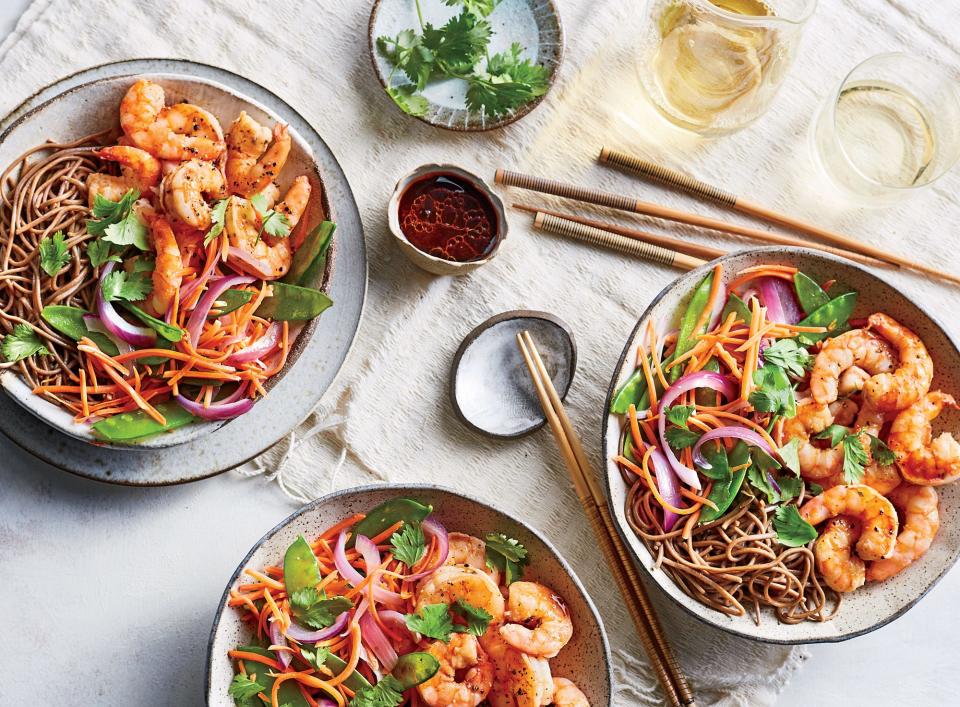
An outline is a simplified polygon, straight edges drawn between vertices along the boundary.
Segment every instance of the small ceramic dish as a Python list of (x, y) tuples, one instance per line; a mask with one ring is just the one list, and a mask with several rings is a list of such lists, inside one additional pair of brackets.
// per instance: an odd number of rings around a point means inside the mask
[[(553, 84), (563, 57), (564, 35), (558, 10), (553, 0), (500, 0), (486, 19), (492, 27), (488, 51), (490, 55), (508, 51), (514, 42), (524, 47), (524, 55), (548, 70), (548, 90)], [(382, 36), (393, 37), (406, 30), (418, 28), (427, 23), (439, 28), (462, 10), (461, 4), (436, 0), (419, 0), (419, 4), (413, 0), (376, 0), (369, 21), (369, 50), (374, 70), (380, 83), (388, 93), (410, 83), (404, 73), (398, 70), (377, 50), (377, 39)], [(431, 80), (420, 94), (427, 105), (422, 111), (405, 111), (417, 119), (440, 128), (457, 131), (485, 131), (505, 126), (525, 116), (542, 101), (546, 94), (536, 97), (514, 111), (495, 117), (468, 108), (466, 102), (466, 82), (459, 79)]]
[(572, 332), (566, 324), (549, 313), (525, 310), (515, 310), (496, 315), (477, 326), (464, 339), (455, 355), (450, 380), (450, 396), (456, 414), (470, 428), (493, 437), (507, 439), (518, 438), (541, 428), (546, 421), (529, 373), (518, 347), (516, 336), (525, 330), (529, 331), (539, 350), (552, 380), (561, 398), (565, 398), (575, 374), (577, 358), (576, 346)]
[(524, 579), (544, 583), (564, 599), (574, 627), (573, 638), (550, 663), (553, 674), (574, 680), (594, 707), (610, 706), (612, 678), (609, 646), (600, 616), (577, 576), (548, 540), (521, 521), (478, 500), (433, 485), (405, 485), (383, 484), (340, 491), (318, 499), (295, 512), (260, 539), (234, 571), (220, 600), (208, 644), (206, 678), (206, 703), (213, 707), (233, 707), (234, 702), (227, 692), (235, 671), (227, 652), (248, 641), (251, 636), (251, 627), (240, 619), (240, 611), (226, 606), (232, 590), (246, 579), (241, 575), (245, 567), (259, 568), (280, 563), (287, 548), (301, 534), (311, 540), (335, 523), (359, 512), (366, 512), (389, 499), (407, 497), (433, 506), (434, 514), (447, 530), (481, 536), (494, 530), (515, 538), (527, 548), (530, 561), (524, 572)]
[[(628, 488), (611, 457), (619, 453), (620, 429), (618, 417), (605, 413), (603, 427), (603, 444), (610, 508), (620, 533), (651, 580), (680, 607), (703, 622), (746, 638), (770, 643), (799, 644), (842, 641), (868, 633), (896, 619), (917, 603), (960, 558), (960, 483), (939, 486), (941, 528), (927, 553), (912, 565), (883, 583), (869, 583), (844, 597), (839, 613), (831, 620), (819, 623), (807, 621), (791, 625), (779, 623), (772, 613), (763, 611), (759, 625), (749, 616), (729, 616), (713, 610), (685, 594), (664, 571), (653, 568), (656, 560), (631, 528), (624, 513)], [(686, 273), (660, 292), (645, 310), (628, 339), (611, 381), (605, 408), (608, 412), (612, 396), (633, 370), (642, 324), (651, 318), (667, 327), (678, 322), (685, 304), (700, 281), (718, 262), (724, 265), (724, 285), (743, 269), (772, 262), (799, 268), (819, 282), (834, 278), (859, 292), (853, 318), (860, 318), (881, 310), (918, 333), (932, 356), (935, 371), (932, 388), (960, 394), (960, 352), (957, 344), (941, 325), (906, 295), (876, 275), (847, 260), (805, 248), (765, 247), (732, 253)], [(957, 431), (960, 414), (948, 412), (934, 424)]]
[[(388, 205), (388, 222), (390, 230), (402, 252), (416, 265), (429, 272), (440, 275), (459, 275), (466, 274), (491, 261), (497, 254), (508, 232), (508, 226), (503, 202), (479, 176), (456, 166), (448, 164), (427, 164), (416, 168), (398, 181)], [(401, 201), (407, 190), (423, 180), (442, 176), (451, 176), (468, 185), (478, 192), (488, 203), (495, 226), (495, 232), (491, 244), (482, 257), (472, 260), (458, 261), (450, 260), (432, 255), (420, 249), (409, 240), (401, 227), (400, 218)]]

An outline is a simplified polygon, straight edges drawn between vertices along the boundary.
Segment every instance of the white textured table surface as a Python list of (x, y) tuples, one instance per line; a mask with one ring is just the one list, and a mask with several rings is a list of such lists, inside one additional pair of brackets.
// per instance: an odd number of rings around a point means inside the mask
[[(293, 508), (278, 490), (228, 474), (197, 484), (166, 489), (134, 489), (99, 485), (53, 470), (0, 440), (0, 575), (5, 578), (7, 650), (0, 652), (0, 705), (188, 705), (201, 704), (206, 640), (217, 599), (235, 562), (259, 536)], [(898, 621), (875, 633), (845, 644), (810, 647), (811, 658), (782, 694), (781, 705), (814, 705), (956, 704), (952, 680), (960, 671), (960, 653), (954, 647), (960, 624), (955, 598), (960, 595), (960, 572), (951, 572), (924, 601)], [(0, 38), (10, 31), (28, 0), (7, 0), (0, 4)], [(885, 9), (892, 14), (910, 11), (892, 0)], [(52, 673), (73, 675), (70, 680), (46, 680)], [(245, 508), (245, 523), (235, 522)], [(937, 22), (938, 32), (945, 33), (944, 22)], [(955, 53), (942, 59), (956, 63)]]

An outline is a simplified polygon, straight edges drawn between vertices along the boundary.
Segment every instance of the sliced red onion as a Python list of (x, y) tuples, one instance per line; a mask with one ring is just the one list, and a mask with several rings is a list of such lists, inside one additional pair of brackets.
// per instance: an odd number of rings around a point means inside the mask
[(407, 580), (418, 580), (430, 574), (440, 567), (447, 561), (449, 554), (449, 539), (447, 531), (441, 523), (431, 516), (427, 518), (422, 522), (421, 526), (427, 539), (432, 537), (437, 539), (438, 553), (438, 560), (429, 568), (414, 574), (407, 576)]
[(387, 672), (391, 671), (396, 664), (398, 657), (397, 653), (371, 613), (369, 612), (363, 615), (358, 622), (363, 642), (367, 645)]
[[(268, 622), (268, 632), (272, 645), (288, 647), (288, 643), (281, 632), (279, 626), (276, 621), (272, 620)], [(289, 667), (292, 661), (292, 654), (287, 650), (279, 650), (275, 652), (281, 665), (285, 668)]]
[(254, 406), (254, 399), (246, 398), (229, 402), (223, 401), (213, 402), (207, 407), (180, 394), (174, 396), (179, 405), (195, 416), (205, 420), (223, 420), (233, 418), (245, 414)]
[(761, 301), (767, 309), (767, 319), (776, 323), (796, 324), (802, 317), (802, 312), (795, 296), (793, 289), (787, 281), (773, 277), (763, 277), (758, 280)]
[(267, 263), (257, 258), (234, 246), (228, 246), (228, 263), (232, 260), (237, 262), (233, 263), (235, 267), (239, 265), (239, 269), (245, 272), (250, 272), (263, 279), (275, 279), (274, 269)]
[(235, 275), (212, 279), (208, 283), (208, 289), (191, 313), (187, 323), (187, 330), (190, 336), (191, 345), (196, 347), (199, 339), (200, 332), (209, 312), (217, 298), (226, 290), (237, 285), (253, 283), (256, 279), (249, 276)]
[(111, 333), (97, 316), (91, 314), (87, 314), (82, 317), (86, 328), (90, 331), (101, 333), (112, 341), (119, 351), (120, 354), (128, 353), (134, 349), (130, 344)]
[(326, 628), (319, 630), (310, 630), (292, 621), (286, 632), (287, 637), (301, 643), (316, 643), (333, 637), (338, 635), (346, 628), (349, 616), (349, 610), (339, 615), (333, 624)]
[(771, 340), (766, 338), (762, 338), (758, 347), (758, 359), (757, 363), (758, 367), (762, 367), (764, 364), (763, 351), (771, 345)]
[(768, 443), (758, 432), (745, 427), (732, 425), (713, 429), (700, 437), (693, 449), (693, 457), (694, 463), (703, 468), (709, 469), (711, 466), (702, 455), (701, 448), (707, 442), (718, 439), (729, 438), (740, 439), (754, 446), (759, 447), (772, 456), (774, 452)]
[(378, 616), (384, 624), (389, 625), (402, 631), (412, 636), (413, 635), (406, 623), (406, 619), (404, 614), (398, 611), (386, 609), (378, 610)]
[(775, 479), (772, 475), (770, 471), (766, 471), (766, 477), (768, 482), (771, 486), (778, 494), (782, 494), (781, 488)]
[(111, 261), (104, 265), (97, 290), (96, 300), (98, 316), (109, 333), (138, 348), (147, 348), (153, 346), (156, 341), (156, 332), (147, 327), (140, 327), (127, 322), (102, 295), (102, 286), (105, 279), (114, 269), (115, 263)]
[(282, 331), (282, 324), (279, 322), (273, 322), (264, 334), (255, 342), (251, 345), (240, 350), (230, 355), (225, 361), (226, 364), (233, 366), (252, 361), (258, 360), (273, 351), (279, 343)]
[(707, 371), (698, 371), (681, 377), (664, 392), (658, 408), (658, 435), (662, 450), (670, 466), (682, 481), (696, 490), (701, 490), (701, 485), (697, 472), (681, 463), (667, 443), (665, 434), (666, 426), (666, 418), (665, 411), (680, 395), (694, 389), (706, 387), (721, 393), (729, 400), (736, 394), (736, 387), (732, 381), (718, 373)]
[[(341, 576), (356, 587), (365, 579), (348, 561), (345, 548), (348, 532), (345, 528), (340, 534), (334, 550), (334, 563)], [(358, 551), (363, 555), (368, 571), (379, 566), (379, 552), (371, 540), (361, 535), (356, 538), (355, 545)], [(403, 603), (402, 597), (396, 593), (375, 585), (373, 589), (373, 595), (374, 599), (392, 608), (400, 608)], [(372, 545), (373, 552), (369, 552)]]
[[(676, 508), (682, 508), (682, 502), (677, 476), (666, 458), (658, 449), (654, 449), (650, 458), (655, 471), (658, 490), (663, 499)], [(664, 530), (669, 532), (680, 518), (678, 514), (664, 508)]]

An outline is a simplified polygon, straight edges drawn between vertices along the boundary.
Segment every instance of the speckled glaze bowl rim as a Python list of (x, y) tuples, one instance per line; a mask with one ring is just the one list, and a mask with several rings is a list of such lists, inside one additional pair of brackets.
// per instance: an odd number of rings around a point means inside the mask
[(561, 553), (543, 534), (512, 514), (476, 497), (436, 484), (398, 483), (360, 485), (335, 491), (320, 497), (296, 510), (264, 534), (251, 548), (242, 559), (230, 577), (221, 596), (209, 635), (206, 656), (204, 691), (205, 704), (209, 704), (210, 691), (212, 687), (213, 651), (217, 631), (233, 585), (253, 555), (261, 546), (299, 518), (326, 504), (346, 496), (376, 492), (394, 492), (399, 494), (416, 493), (421, 491), (438, 492), (455, 496), (489, 511), (503, 516), (524, 529), (544, 544), (570, 579), (593, 618), (601, 640), (604, 661), (607, 693), (610, 697), (609, 705), (613, 705), (613, 674), (609, 641), (603, 620), (595, 604), (576, 573)]
[(578, 359), (578, 351), (573, 331), (562, 319), (548, 312), (533, 310), (510, 310), (492, 316), (477, 325), (465, 336), (454, 355), (449, 376), (448, 392), (453, 409), (459, 420), (469, 428), (489, 438), (504, 440), (512, 440), (524, 437), (544, 427), (547, 423), (546, 418), (527, 429), (514, 434), (500, 434), (491, 432), (478, 426), (466, 417), (457, 401), (456, 388), (462, 357), (469, 347), (474, 344), (479, 337), (489, 329), (503, 322), (518, 319), (540, 319), (556, 326), (565, 333), (570, 345), (570, 377), (566, 384), (557, 390), (561, 400), (565, 400), (575, 378)]
[[(419, 259), (436, 266), (438, 270), (449, 270), (449, 274), (465, 274), (488, 263), (496, 257), (509, 233), (509, 226), (506, 215), (506, 207), (499, 195), (478, 175), (460, 166), (448, 163), (425, 163), (407, 172), (397, 180), (387, 206), (388, 226), (391, 233), (401, 245), (401, 249), (410, 261), (422, 269), (433, 274), (440, 274), (417, 260)], [(497, 233), (492, 246), (488, 253), (480, 259), (465, 261), (453, 261), (431, 255), (410, 242), (403, 232), (399, 222), (399, 206), (402, 196), (415, 181), (430, 174), (441, 174), (446, 172), (453, 174), (467, 180), (488, 199), (496, 215)], [(459, 269), (462, 273), (453, 273)]]
[(387, 93), (388, 83), (383, 75), (377, 62), (377, 54), (375, 28), (376, 22), (383, 0), (374, 0), (368, 24), (368, 51), (375, 76), (383, 89), (384, 94), (397, 111), (414, 118), (428, 125), (449, 131), (462, 133), (491, 131), (507, 126), (523, 118), (540, 105), (552, 89), (563, 64), (565, 49), (565, 32), (558, 7), (554, 0), (535, 0), (542, 5), (550, 8), (550, 13), (556, 20), (558, 37), (556, 60), (547, 80), (547, 90), (541, 95), (533, 99), (517, 110), (482, 126), (454, 124), (446, 124), (432, 120), (425, 116), (411, 115), (402, 110)]
[[(767, 246), (737, 250), (710, 261), (680, 276), (665, 286), (649, 303), (638, 318), (627, 339), (613, 371), (602, 411), (601, 444), (607, 501), (617, 531), (626, 544), (635, 563), (663, 596), (699, 622), (743, 639), (760, 643), (784, 645), (804, 645), (820, 643), (839, 643), (868, 634), (889, 624), (902, 616), (924, 598), (955, 565), (960, 557), (960, 552), (938, 573), (916, 597), (896, 611), (863, 629), (831, 636), (802, 639), (782, 639), (748, 634), (697, 613), (686, 603), (697, 601), (685, 594), (678, 598), (669, 594), (662, 584), (674, 581), (662, 572), (662, 578), (654, 576), (634, 547), (633, 542), (636, 538), (629, 527), (624, 527), (620, 522), (610, 486), (608, 431), (612, 416), (609, 412), (611, 401), (616, 389), (619, 375), (640, 327), (656, 305), (677, 287), (680, 280), (688, 278), (692, 281), (707, 274), (713, 267), (734, 258), (762, 254), (774, 255), (783, 253), (842, 264), (888, 286), (880, 277), (857, 263), (819, 250), (788, 246)], [(923, 313), (953, 347), (956, 355), (960, 358), (960, 344), (939, 319), (930, 313), (907, 294), (903, 294), (904, 299)], [(766, 617), (776, 627), (791, 627)]]

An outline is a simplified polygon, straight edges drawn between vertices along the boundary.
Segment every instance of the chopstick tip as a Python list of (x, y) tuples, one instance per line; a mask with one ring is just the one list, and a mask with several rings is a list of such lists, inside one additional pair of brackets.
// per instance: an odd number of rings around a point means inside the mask
[(609, 148), (602, 146), (598, 158), (600, 162), (607, 162), (610, 152)]
[(501, 184), (503, 181), (504, 170), (502, 168), (498, 168), (495, 172), (494, 181), (497, 184)]

